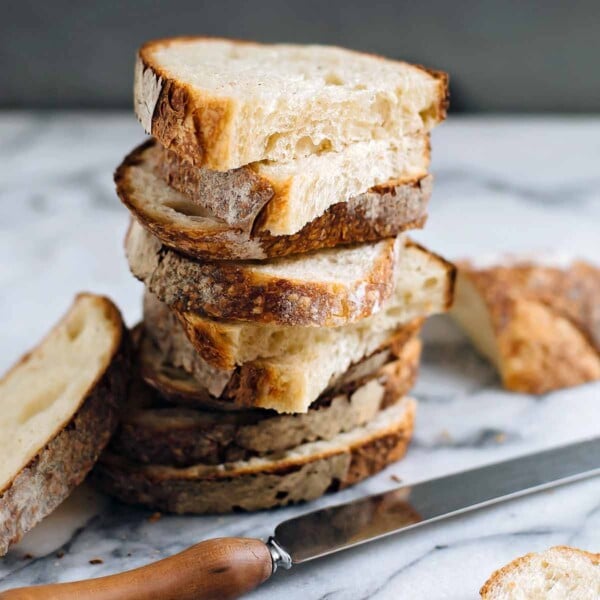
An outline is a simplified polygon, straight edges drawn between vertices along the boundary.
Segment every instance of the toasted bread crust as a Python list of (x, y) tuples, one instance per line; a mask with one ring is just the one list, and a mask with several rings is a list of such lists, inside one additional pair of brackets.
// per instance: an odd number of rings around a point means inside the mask
[[(529, 553), (525, 555), (517, 558), (501, 568), (494, 571), (490, 577), (482, 587), (479, 592), (483, 600), (489, 600), (495, 592), (504, 589), (504, 579), (510, 576), (522, 568), (528, 565), (532, 558), (536, 556), (536, 553)], [(569, 555), (575, 554), (583, 557), (587, 557), (594, 565), (600, 565), (600, 554), (595, 554), (575, 548), (567, 546), (554, 546), (551, 550), (559, 551)]]
[(487, 305), (496, 337), (500, 360), (500, 368), (504, 386), (508, 389), (526, 393), (539, 394), (600, 379), (600, 270), (586, 263), (576, 263), (567, 270), (530, 264), (523, 264), (479, 270), (463, 265), (460, 272), (475, 286)]
[[(79, 408), (66, 426), (51, 439), (0, 494), (0, 555), (4, 555), (10, 545), (17, 542), (22, 536), (56, 508), (86, 476), (96, 462), (118, 424), (119, 410), (125, 400), (131, 359), (130, 346), (128, 335), (118, 310), (108, 298), (96, 297), (104, 306), (108, 318), (114, 323), (116, 335), (111, 362), (108, 367), (90, 387), (82, 400)], [(26, 354), (14, 368), (29, 360), (30, 354)]]
[(394, 269), (396, 258), (394, 239), (387, 239), (364, 279), (351, 281), (347, 284), (326, 280), (305, 280), (267, 274), (255, 269), (252, 264), (223, 261), (202, 262), (192, 260), (165, 247), (137, 224), (131, 223), (125, 244), (130, 269), (135, 276), (145, 283), (147, 289), (168, 305), (180, 311), (190, 311), (210, 317), (295, 326), (337, 326), (351, 323), (373, 314), (392, 293), (394, 285)]
[[(220, 412), (174, 408), (145, 385), (134, 386), (130, 394), (130, 401), (121, 421), (121, 425), (111, 444), (113, 452), (143, 464), (158, 464), (180, 466), (188, 466), (196, 463), (217, 464), (242, 460), (291, 448), (300, 444), (321, 439), (330, 439), (339, 433), (363, 425), (379, 411), (390, 406), (408, 393), (415, 381), (420, 356), (420, 341), (414, 337), (404, 348), (400, 359), (388, 363), (377, 372), (370, 375), (370, 384), (363, 380), (344, 386), (344, 392), (332, 390), (322, 395), (305, 415), (281, 416), (273, 411), (261, 410), (243, 411), (231, 414)], [(365, 390), (354, 398), (354, 393), (362, 386)], [(366, 395), (366, 388), (370, 385), (372, 390)]]
[[(256, 42), (201, 36), (183, 36), (149, 41), (139, 49), (135, 67), (134, 106), (136, 115), (147, 132), (155, 137), (161, 144), (197, 166), (207, 166), (212, 169), (224, 171), (235, 167), (236, 157), (232, 157), (229, 144), (235, 117), (235, 104), (231, 99), (200, 93), (186, 83), (173, 78), (153, 60), (152, 54), (155, 49), (183, 41), (205, 40), (224, 41), (247, 46), (261, 46)], [(448, 74), (416, 65), (409, 65), (414, 68), (426, 72), (436, 80), (440, 91), (438, 103), (431, 106), (429, 113), (421, 116), (429, 123), (438, 123), (446, 117), (448, 102)], [(355, 52), (380, 60), (390, 60), (378, 55)], [(263, 156), (254, 160), (263, 160)]]
[(401, 422), (392, 424), (343, 449), (325, 450), (302, 456), (253, 465), (248, 462), (243, 470), (213, 468), (211, 472), (193, 467), (178, 469), (170, 467), (144, 466), (129, 462), (115, 455), (105, 454), (95, 470), (95, 481), (100, 488), (127, 503), (140, 504), (167, 512), (182, 513), (224, 513), (239, 510), (249, 511), (276, 507), (314, 499), (327, 492), (350, 486), (375, 473), (404, 455), (413, 432), (415, 405), (409, 400), (405, 416)]
[(152, 139), (132, 151), (115, 171), (115, 180), (118, 196), (139, 223), (166, 246), (191, 257), (203, 260), (243, 260), (273, 258), (343, 245), (375, 241), (395, 236), (404, 231), (423, 227), (427, 219), (426, 210), (432, 187), (432, 176), (419, 177), (388, 186), (378, 186), (363, 194), (331, 206), (324, 214), (305, 225), (299, 232), (290, 235), (274, 236), (265, 231), (252, 231), (233, 227), (224, 223), (218, 227), (183, 226), (162, 215), (155, 214), (145, 206), (143, 190), (137, 189), (132, 180), (132, 169), (144, 163), (147, 150), (152, 149), (155, 143)]

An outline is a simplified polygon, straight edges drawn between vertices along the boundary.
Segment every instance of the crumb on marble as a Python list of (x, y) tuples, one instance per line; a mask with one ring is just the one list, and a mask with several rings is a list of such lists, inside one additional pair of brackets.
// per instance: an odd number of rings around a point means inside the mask
[(89, 560), (89, 564), (94, 565), (103, 564), (104, 561), (100, 558), (93, 558)]
[(22, 559), (25, 560), (30, 560), (34, 558), (32, 554), (28, 553), (27, 553), (23, 555)]
[(154, 512), (148, 519), (148, 520), (150, 523), (154, 523), (158, 521), (162, 518), (162, 513), (158, 512)]
[(401, 483), (403, 479), (396, 474), (392, 474), (390, 477), (390, 479), (398, 483)]
[(61, 550), (56, 553), (56, 557), (59, 559), (61, 559), (65, 556), (65, 552)]
[(505, 442), (507, 437), (505, 432), (500, 432), (496, 434), (494, 438), (497, 443), (501, 444)]

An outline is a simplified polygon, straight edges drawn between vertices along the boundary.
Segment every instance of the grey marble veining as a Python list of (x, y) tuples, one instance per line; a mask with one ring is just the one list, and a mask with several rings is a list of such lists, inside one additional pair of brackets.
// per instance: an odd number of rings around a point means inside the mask
[[(588, 437), (600, 430), (600, 385), (592, 384), (536, 398), (501, 391), (495, 374), (448, 319), (439, 316), (427, 323), (422, 373), (413, 395), (420, 401), (415, 438), (407, 458), (363, 484), (305, 506), (253, 514), (218, 517), (167, 517), (151, 521), (149, 512), (115, 503), (84, 487), (0, 562), (0, 590), (17, 585), (97, 576), (131, 568), (168, 555), (206, 538), (225, 535), (268, 536), (278, 521), (312, 508), (395, 487), (397, 477), (408, 483)], [(67, 307), (74, 293), (85, 288), (113, 296), (132, 325), (139, 317), (141, 288), (128, 272), (121, 247), (128, 216), (114, 194), (111, 173), (122, 156), (144, 136), (134, 117), (116, 115), (4, 113), (0, 115), (0, 308), (2, 323), (0, 369), (6, 368), (47, 330)], [(575, 256), (600, 260), (600, 119), (496, 118), (453, 118), (433, 134), (435, 185), (428, 227), (414, 237), (450, 258), (518, 253), (567, 258)], [(251, 598), (352, 600), (364, 598), (472, 599), (491, 571), (519, 554), (565, 543), (600, 551), (600, 480), (593, 479), (473, 513), (280, 573)]]

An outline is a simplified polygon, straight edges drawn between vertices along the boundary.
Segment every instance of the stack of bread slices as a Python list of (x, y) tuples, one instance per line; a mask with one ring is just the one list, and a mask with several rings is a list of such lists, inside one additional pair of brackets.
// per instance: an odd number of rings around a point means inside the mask
[(131, 387), (123, 422), (95, 473), (101, 487), (122, 499), (167, 511), (195, 513), (261, 509), (309, 499), (366, 478), (404, 454), (413, 429), (415, 402), (406, 396), (414, 382), (420, 355), (419, 331), (426, 316), (447, 310), (452, 298), (454, 270), (449, 263), (406, 238), (403, 232), (424, 226), (431, 187), (429, 130), (446, 116), (447, 82), (445, 75), (403, 63), (332, 47), (255, 44), (203, 38), (177, 38), (147, 43), (139, 51), (135, 75), (135, 111), (150, 139), (129, 154), (116, 171), (117, 193), (133, 216), (125, 242), (131, 272), (145, 284), (144, 318), (136, 333), (138, 378)]

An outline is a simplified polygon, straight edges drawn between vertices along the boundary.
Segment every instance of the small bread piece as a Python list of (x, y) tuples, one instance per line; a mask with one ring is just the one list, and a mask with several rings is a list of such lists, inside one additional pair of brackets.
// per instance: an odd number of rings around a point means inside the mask
[(356, 143), (338, 152), (328, 152), (294, 160), (288, 163), (254, 163), (231, 171), (221, 172), (197, 167), (157, 145), (144, 153), (150, 163), (155, 165), (155, 172), (174, 189), (182, 192), (198, 211), (203, 210), (234, 227), (248, 229), (252, 226), (255, 232), (268, 232), (275, 236), (290, 235), (298, 232), (308, 223), (321, 216), (330, 206), (364, 193), (376, 186), (394, 187), (398, 183), (426, 176), (430, 160), (429, 136), (423, 135), (415, 137), (407, 137), (391, 145), (383, 139)]
[(249, 410), (225, 413), (216, 411), (176, 407), (160, 398), (159, 394), (140, 380), (132, 387), (119, 429), (111, 443), (111, 451), (138, 462), (182, 466), (188, 466), (196, 463), (215, 464), (231, 462), (289, 449), (307, 442), (331, 439), (340, 433), (366, 424), (380, 411), (406, 395), (413, 385), (417, 373), (420, 353), (420, 341), (414, 337), (405, 347), (401, 358), (387, 364), (358, 385), (346, 385), (344, 391), (327, 391), (314, 403), (306, 414), (294, 415), (279, 415), (271, 410)]
[(480, 594), (484, 600), (597, 600), (600, 596), (600, 554), (595, 554), (566, 546), (556, 546), (542, 553), (531, 553), (516, 559), (504, 567), (494, 572), (481, 589)]
[(215, 38), (184, 37), (151, 41), (140, 47), (135, 70), (134, 95), (135, 111), (144, 129), (164, 145), (195, 165), (225, 171), (258, 161), (287, 162), (305, 156), (340, 150), (359, 142), (385, 139), (394, 141), (413, 133), (426, 132), (446, 117), (447, 93), (447, 75), (385, 58), (329, 46), (268, 45)]
[(395, 280), (395, 266), (404, 245), (401, 239), (388, 239), (373, 243), (318, 251), (308, 254), (262, 262), (194, 261), (166, 248), (134, 220), (127, 234), (125, 246), (130, 269), (137, 278), (144, 282), (147, 289), (167, 304), (182, 311), (193, 311), (210, 317), (297, 326), (338, 326), (354, 322), (377, 312), (392, 293)]
[(459, 272), (455, 303), (451, 314), (469, 335), (477, 348), (496, 366), (507, 389), (519, 392), (539, 394), (600, 379), (600, 269), (584, 263), (574, 263), (568, 270), (528, 263), (516, 263), (506, 266), (498, 266), (485, 269), (476, 269), (467, 264), (462, 265)]
[(281, 506), (314, 499), (329, 491), (347, 487), (372, 475), (403, 456), (412, 435), (416, 402), (409, 398), (405, 398), (381, 412), (366, 425), (338, 435), (331, 440), (306, 443), (289, 450), (247, 460), (214, 465), (199, 464), (184, 468), (155, 465), (142, 465), (111, 453), (105, 453), (95, 471), (95, 480), (101, 489), (127, 503), (141, 504), (161, 511), (179, 513), (223, 513), (239, 510), (251, 511)]
[[(405, 230), (423, 227), (426, 220), (427, 203), (431, 194), (432, 180), (430, 176), (420, 175), (393, 180), (352, 197), (336, 195), (333, 204), (317, 214), (296, 232), (288, 235), (271, 235), (261, 224), (267, 212), (264, 207), (257, 218), (246, 217), (231, 225), (222, 217), (238, 202), (250, 202), (243, 195), (247, 187), (259, 186), (260, 202), (264, 201), (264, 182), (240, 182), (230, 174), (239, 188), (234, 188), (231, 181), (221, 181), (227, 174), (213, 174), (210, 184), (212, 192), (203, 194), (204, 204), (197, 203), (184, 194), (172, 188), (160, 175), (159, 151), (154, 141), (149, 141), (136, 149), (126, 157), (115, 173), (115, 182), (119, 197), (135, 218), (165, 245), (194, 258), (219, 260), (232, 259), (263, 259), (299, 253), (346, 244), (375, 241), (388, 237), (393, 237)], [(219, 208), (223, 202), (228, 206)]]
[(129, 362), (127, 333), (119, 311), (109, 299), (89, 294), (79, 294), (68, 312), (39, 345), (23, 357), (0, 381), (0, 448), (2, 459), (0, 466), (0, 555), (5, 554), (10, 544), (17, 542), (22, 536), (58, 506), (85, 477), (96, 461), (117, 425), (119, 406), (125, 399)]

